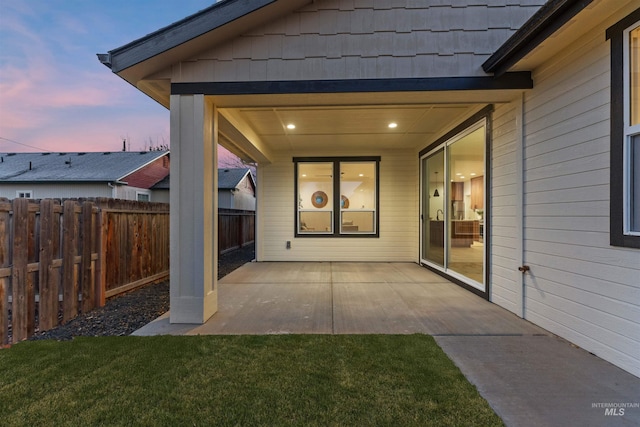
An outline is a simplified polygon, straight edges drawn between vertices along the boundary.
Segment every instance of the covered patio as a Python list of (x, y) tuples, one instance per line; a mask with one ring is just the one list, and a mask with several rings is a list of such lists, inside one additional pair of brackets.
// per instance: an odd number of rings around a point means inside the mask
[(546, 331), (471, 293), (440, 276), (414, 263), (303, 262), (255, 262), (246, 264), (220, 280), (218, 285), (219, 301), (218, 312), (203, 324), (170, 324), (168, 313), (137, 331), (135, 335), (182, 334), (187, 335), (210, 334), (398, 334), (422, 333), (437, 336), (471, 335), (476, 336), (508, 335), (519, 336), (549, 335)]

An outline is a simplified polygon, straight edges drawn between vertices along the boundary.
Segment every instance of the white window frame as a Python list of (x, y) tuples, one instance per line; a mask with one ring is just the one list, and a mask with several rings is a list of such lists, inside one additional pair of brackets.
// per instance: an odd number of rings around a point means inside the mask
[(16, 198), (22, 198), (33, 199), (33, 191), (31, 190), (17, 190), (16, 193)]
[[(633, 236), (640, 236), (640, 230), (631, 230), (631, 216), (634, 212), (632, 207), (634, 202), (631, 192), (631, 173), (633, 166), (631, 155), (631, 147), (632, 137), (640, 134), (640, 123), (635, 125), (631, 125), (631, 105), (630, 101), (631, 95), (630, 87), (631, 83), (630, 78), (630, 37), (631, 31), (640, 27), (640, 21), (638, 21), (623, 31), (623, 111), (624, 159), (623, 204), (624, 208), (623, 221), (623, 234)], [(636, 167), (640, 167), (640, 165), (635, 165)]]
[[(136, 201), (151, 202), (151, 192), (140, 191), (136, 191)], [(139, 197), (140, 195), (144, 195), (148, 197), (148, 200), (140, 200)]]

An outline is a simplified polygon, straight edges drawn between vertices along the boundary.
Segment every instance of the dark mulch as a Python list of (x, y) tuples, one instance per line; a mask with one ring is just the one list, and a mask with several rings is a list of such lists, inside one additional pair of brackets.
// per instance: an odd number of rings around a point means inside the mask
[[(169, 310), (169, 281), (148, 285), (109, 299), (104, 306), (80, 315), (67, 323), (45, 332), (39, 332), (28, 339), (32, 340), (52, 339), (57, 340), (69, 340), (76, 336), (117, 336), (128, 335), (155, 319)], [(255, 258), (254, 244), (221, 255), (219, 261), (218, 279), (223, 277), (239, 267)]]

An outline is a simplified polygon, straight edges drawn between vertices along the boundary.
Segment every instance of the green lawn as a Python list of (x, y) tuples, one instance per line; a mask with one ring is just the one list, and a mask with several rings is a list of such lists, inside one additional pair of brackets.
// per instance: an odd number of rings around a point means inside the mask
[(503, 424), (484, 400), (429, 336), (421, 335), (398, 336), (388, 335), (271, 335), (267, 336), (123, 337), (80, 338), (67, 342), (45, 341), (24, 342), (0, 351), (0, 424), (17, 426), (54, 425), (92, 426), (97, 425), (178, 425), (345, 426), (490, 426)]

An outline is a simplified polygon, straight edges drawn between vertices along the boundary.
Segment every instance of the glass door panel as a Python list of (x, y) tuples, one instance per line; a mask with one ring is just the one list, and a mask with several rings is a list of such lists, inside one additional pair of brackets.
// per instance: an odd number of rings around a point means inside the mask
[(484, 245), (485, 240), (484, 217), (486, 180), (485, 174), (486, 126), (484, 120), (470, 127), (420, 159), (421, 178), (421, 261), (443, 271), (475, 288), (486, 291), (485, 278), (485, 263), (486, 255)]
[(449, 145), (447, 149), (448, 180), (450, 187), (448, 201), (449, 215), (447, 216), (448, 234), (447, 268), (457, 272), (479, 283), (484, 284), (484, 241), (482, 231), (484, 227), (483, 220), (484, 208), (484, 164), (485, 142), (485, 127), (479, 127)]
[(422, 259), (444, 267), (445, 253), (445, 197), (446, 197), (444, 185), (445, 174), (444, 161), (445, 159), (444, 148), (427, 157), (423, 158), (421, 167), (422, 171), (422, 211), (421, 215), (422, 233), (422, 246), (421, 255)]

